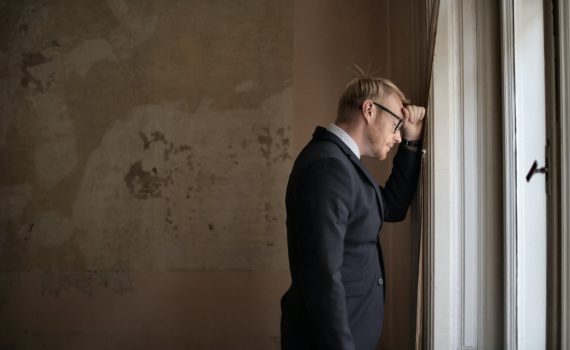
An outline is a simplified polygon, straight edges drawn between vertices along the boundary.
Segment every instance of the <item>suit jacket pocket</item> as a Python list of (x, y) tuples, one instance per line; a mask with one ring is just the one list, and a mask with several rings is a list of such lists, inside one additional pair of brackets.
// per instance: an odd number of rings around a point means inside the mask
[(366, 285), (365, 281), (353, 281), (349, 282), (343, 282), (346, 297), (352, 297), (364, 295), (366, 294)]

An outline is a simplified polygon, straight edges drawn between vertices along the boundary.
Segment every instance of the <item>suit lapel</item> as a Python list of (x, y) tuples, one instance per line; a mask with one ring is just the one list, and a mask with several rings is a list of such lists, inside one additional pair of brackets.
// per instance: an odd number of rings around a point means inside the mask
[(313, 135), (314, 138), (319, 139), (324, 139), (330, 141), (334, 143), (348, 156), (351, 161), (355, 166), (367, 179), (370, 184), (374, 189), (381, 216), (381, 220), (384, 221), (384, 208), (381, 193), (378, 185), (372, 176), (361, 161), (350, 149), (344, 142), (331, 132), (326, 129), (322, 127), (317, 127)]
[(382, 221), (384, 221), (384, 208), (381, 194), (378, 185), (368, 170), (364, 165), (360, 159), (359, 159), (352, 153), (348, 156), (351, 160), (356, 166), (365, 176), (369, 182), (372, 186), (376, 194), (377, 201), (380, 209)]

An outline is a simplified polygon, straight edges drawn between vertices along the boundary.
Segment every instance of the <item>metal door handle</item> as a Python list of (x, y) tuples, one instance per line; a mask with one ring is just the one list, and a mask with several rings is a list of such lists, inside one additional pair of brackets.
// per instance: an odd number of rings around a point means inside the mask
[(545, 167), (538, 168), (538, 164), (536, 160), (535, 160), (526, 176), (526, 181), (529, 182), (534, 174), (538, 173), (542, 173), (543, 174), (548, 173), (548, 167), (545, 166)]

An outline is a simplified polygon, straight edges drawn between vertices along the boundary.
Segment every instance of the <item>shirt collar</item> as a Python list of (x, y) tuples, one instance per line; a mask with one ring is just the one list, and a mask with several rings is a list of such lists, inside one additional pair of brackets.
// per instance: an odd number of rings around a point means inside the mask
[(358, 147), (356, 143), (348, 133), (344, 130), (332, 122), (327, 128), (327, 130), (331, 132), (341, 139), (350, 150), (360, 159), (360, 152)]

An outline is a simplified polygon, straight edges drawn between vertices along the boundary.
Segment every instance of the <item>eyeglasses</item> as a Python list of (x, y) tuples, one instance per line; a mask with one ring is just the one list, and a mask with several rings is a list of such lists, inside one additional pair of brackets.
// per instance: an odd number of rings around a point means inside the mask
[(375, 105), (392, 116), (398, 120), (398, 122), (395, 127), (394, 132), (395, 133), (396, 133), (401, 129), (403, 125), (404, 119), (398, 116), (390, 110), (379, 103), (373, 102), (374, 106)]

